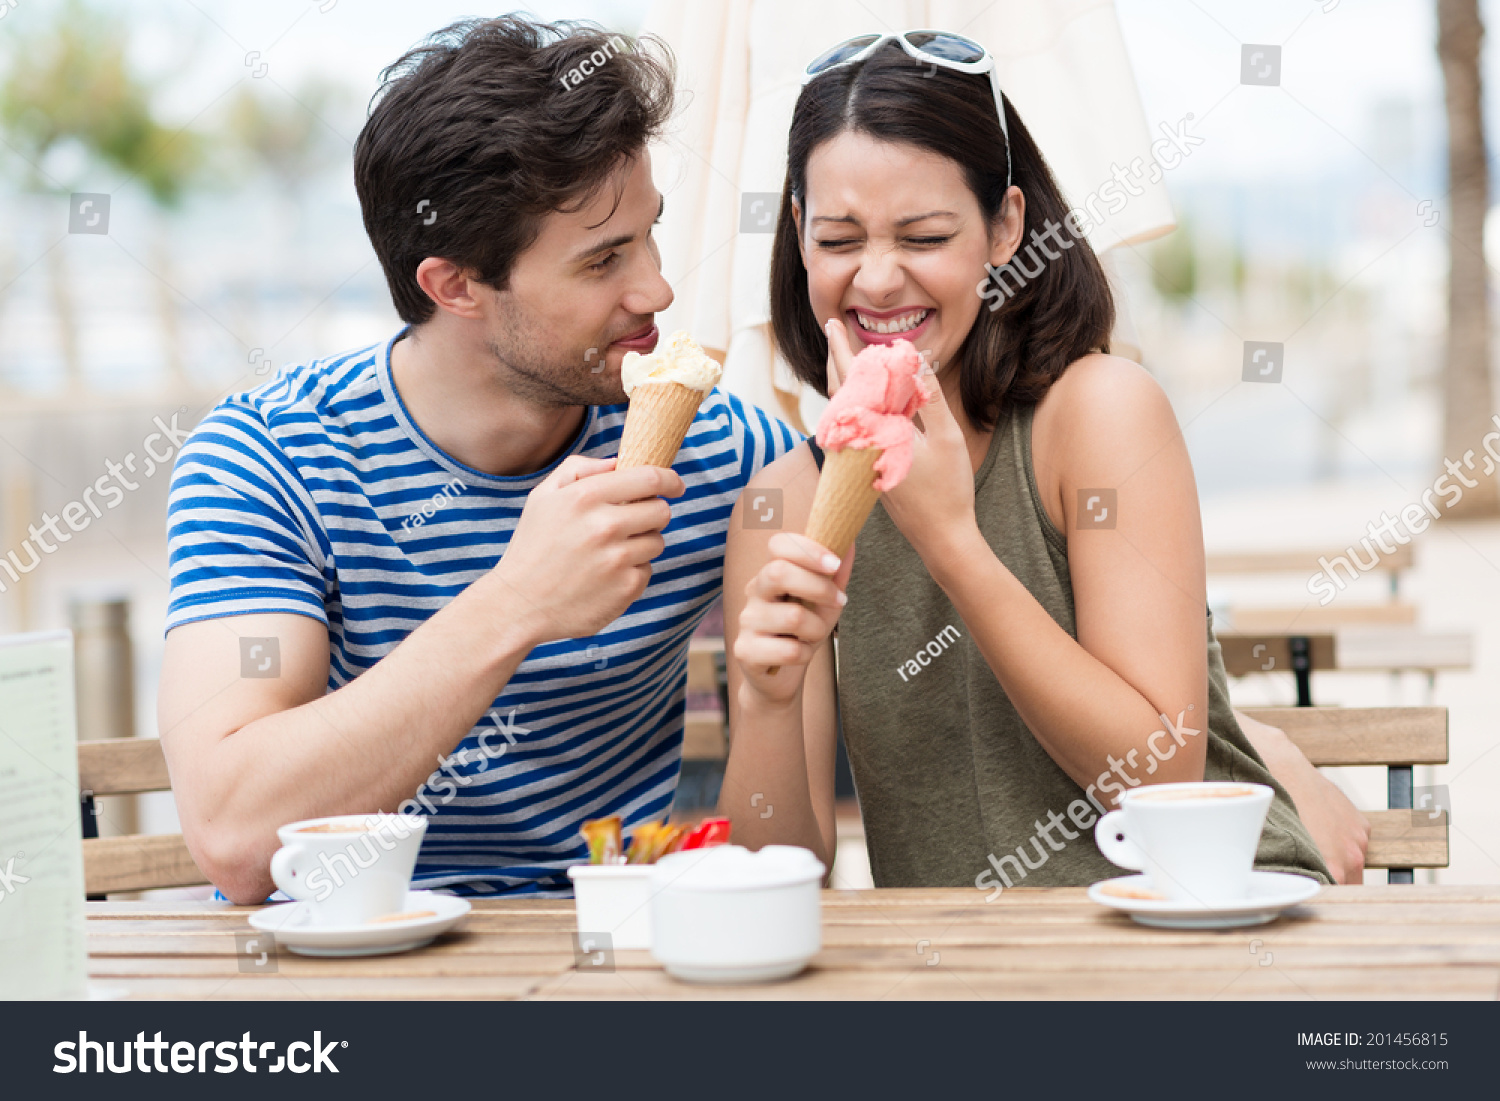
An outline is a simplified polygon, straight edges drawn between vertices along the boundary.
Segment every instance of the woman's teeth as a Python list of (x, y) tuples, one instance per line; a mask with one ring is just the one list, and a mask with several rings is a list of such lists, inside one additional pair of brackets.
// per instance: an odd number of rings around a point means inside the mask
[(910, 331), (923, 323), (931, 311), (924, 309), (883, 321), (870, 319), (855, 311), (856, 320), (863, 329), (882, 334), (890, 334)]

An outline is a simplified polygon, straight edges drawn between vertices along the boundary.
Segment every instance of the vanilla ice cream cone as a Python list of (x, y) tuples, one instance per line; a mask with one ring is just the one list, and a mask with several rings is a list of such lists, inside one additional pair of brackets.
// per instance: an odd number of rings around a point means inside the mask
[(621, 368), (622, 387), (630, 398), (617, 461), (616, 470), (648, 465), (671, 467), (702, 402), (720, 377), (721, 367), (699, 347), (685, 331), (677, 331), (658, 350), (644, 356), (634, 352), (627, 353)]
[(827, 452), (811, 506), (806, 535), (842, 559), (853, 545), (880, 494), (873, 484), (876, 479), (874, 465), (882, 453), (880, 448), (847, 449)]
[(674, 382), (639, 384), (632, 391), (618, 455), (617, 470), (647, 465), (671, 467), (706, 393)]

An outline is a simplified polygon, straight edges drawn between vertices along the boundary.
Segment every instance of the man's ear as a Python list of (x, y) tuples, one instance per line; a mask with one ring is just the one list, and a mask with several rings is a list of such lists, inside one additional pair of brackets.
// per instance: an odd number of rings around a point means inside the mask
[(436, 257), (428, 257), (419, 264), (416, 274), (418, 285), (438, 307), (456, 316), (468, 319), (476, 319), (482, 317), (482, 308), (475, 295), (475, 282), (471, 273), (464, 271), (448, 260)]
[(1012, 185), (1007, 192), (1001, 214), (989, 224), (991, 244), (990, 262), (995, 268), (1003, 267), (1014, 255), (1023, 243), (1025, 219), (1025, 198), (1019, 187)]

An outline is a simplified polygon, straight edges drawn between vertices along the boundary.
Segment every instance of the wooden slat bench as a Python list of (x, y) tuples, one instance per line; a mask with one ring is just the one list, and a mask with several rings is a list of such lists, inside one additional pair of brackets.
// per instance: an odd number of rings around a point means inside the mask
[[(1347, 548), (1320, 550), (1301, 549), (1282, 551), (1248, 551), (1205, 554), (1206, 572), (1211, 575), (1254, 575), (1278, 573), (1315, 574), (1323, 569), (1321, 560), (1332, 561), (1341, 556), (1347, 558)], [(1390, 597), (1393, 602), (1398, 596), (1400, 575), (1414, 565), (1413, 543), (1396, 544), (1393, 554), (1381, 554), (1378, 560), (1367, 572), (1385, 574), (1388, 580)]]
[(1317, 631), (1331, 631), (1346, 627), (1371, 626), (1415, 626), (1417, 619), (1417, 607), (1404, 601), (1374, 604), (1332, 604), (1324, 608), (1316, 604), (1300, 607), (1232, 607), (1229, 616), (1229, 626), (1238, 633), (1254, 633), (1305, 634)]
[[(1340, 600), (1325, 606), (1315, 603), (1289, 607), (1231, 605), (1226, 628), (1243, 634), (1257, 633), (1303, 635), (1356, 626), (1413, 626), (1417, 621), (1417, 606), (1398, 599), (1399, 576), (1413, 565), (1412, 544), (1397, 545), (1395, 553), (1381, 556), (1369, 572), (1386, 574), (1389, 586), (1387, 601), (1380, 603), (1352, 603)], [(1347, 555), (1344, 550), (1321, 552), (1304, 550), (1206, 555), (1205, 562), (1209, 575), (1258, 575), (1284, 573), (1312, 576), (1324, 570), (1322, 563)]]
[(1438, 671), (1464, 671), (1473, 667), (1473, 636), (1462, 632), (1428, 632), (1400, 626), (1352, 626), (1325, 630), (1298, 627), (1291, 630), (1254, 632), (1237, 630), (1216, 631), (1226, 670), (1233, 677), (1268, 672), (1291, 672), (1296, 677), (1298, 706), (1311, 706), (1311, 675), (1313, 671), (1390, 672), (1418, 671), (1427, 674), (1430, 687)]

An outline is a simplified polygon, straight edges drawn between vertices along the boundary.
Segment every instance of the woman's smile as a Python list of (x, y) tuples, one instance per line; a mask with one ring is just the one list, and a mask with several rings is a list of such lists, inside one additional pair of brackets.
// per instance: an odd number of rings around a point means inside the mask
[(904, 142), (883, 141), (863, 132), (840, 131), (810, 151), (800, 212), (799, 253), (806, 275), (808, 300), (815, 318), (842, 317), (853, 350), (907, 339), (932, 360), (947, 363), (955, 358), (965, 335), (975, 326), (982, 303), (974, 288), (987, 262), (1004, 261), (1010, 242), (1000, 237), (1001, 223), (985, 214), (958, 164), (942, 154)]
[(930, 331), (937, 310), (932, 307), (910, 306), (891, 310), (874, 310), (858, 307), (847, 310), (846, 315), (851, 321), (851, 331), (866, 344), (890, 344), (899, 339), (904, 339), (915, 343)]

